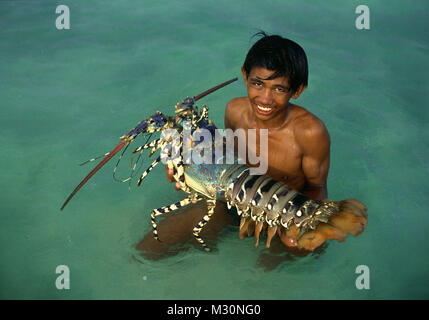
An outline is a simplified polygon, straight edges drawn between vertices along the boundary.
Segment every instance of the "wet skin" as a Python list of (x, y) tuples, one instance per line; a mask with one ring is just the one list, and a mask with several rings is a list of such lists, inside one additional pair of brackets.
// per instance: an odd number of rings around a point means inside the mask
[[(326, 183), (328, 174), (330, 157), (330, 137), (322, 121), (303, 108), (289, 102), (291, 98), (297, 99), (306, 87), (301, 86), (296, 92), (290, 92), (288, 79), (283, 77), (270, 80), (264, 80), (272, 75), (273, 71), (254, 67), (248, 77), (243, 70), (243, 78), (247, 88), (248, 96), (231, 100), (226, 107), (225, 120), (225, 127), (233, 129), (268, 129), (268, 170), (267, 174), (276, 180), (280, 181), (314, 199), (323, 199), (327, 197), (327, 188)], [(260, 111), (259, 106), (265, 109), (270, 109), (269, 113)], [(259, 150), (259, 141), (257, 140), (256, 149)]]
[[(248, 97), (234, 98), (226, 105), (225, 120), (225, 128), (235, 129), (268, 129), (268, 170), (267, 174), (276, 180), (281, 181), (312, 199), (327, 199), (327, 188), (326, 183), (329, 169), (330, 151), (330, 140), (329, 135), (322, 121), (303, 108), (290, 103), (290, 99), (297, 99), (304, 90), (304, 86), (299, 87), (294, 93), (290, 88), (288, 78), (283, 77), (267, 80), (274, 72), (260, 67), (254, 67), (248, 77), (242, 69), (244, 83), (247, 87)], [(157, 243), (152, 236), (152, 232), (148, 233), (137, 247), (145, 252), (145, 257), (168, 255), (169, 249), (172, 245), (192, 241), (197, 243), (192, 237), (192, 229), (205, 213), (204, 206), (192, 204), (181, 210), (180, 217), (173, 215), (163, 220), (159, 224), (158, 234), (163, 238), (164, 244)], [(210, 227), (213, 233), (212, 238), (226, 225), (232, 224), (233, 220), (226, 212), (224, 205), (218, 209), (211, 220), (204, 229)], [(297, 246), (293, 239), (283, 234), (279, 238), (284, 245), (288, 247)], [(166, 167), (167, 177), (170, 182), (174, 182), (173, 173)], [(255, 148), (260, 151), (258, 138)], [(175, 184), (176, 190), (181, 189), (179, 185)], [(178, 233), (187, 235), (179, 237)], [(218, 214), (223, 216), (215, 219)], [(209, 230), (206, 236), (211, 236)]]

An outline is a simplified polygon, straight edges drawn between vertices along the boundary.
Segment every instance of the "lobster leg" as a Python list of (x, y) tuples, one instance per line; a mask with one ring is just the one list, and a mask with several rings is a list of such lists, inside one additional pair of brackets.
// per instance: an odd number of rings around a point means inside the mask
[(204, 241), (199, 235), (202, 229), (205, 225), (210, 219), (214, 212), (216, 204), (216, 199), (207, 199), (207, 202), (208, 212), (198, 224), (194, 227), (193, 232), (194, 236), (199, 243), (203, 246), (204, 250), (208, 252), (211, 251), (211, 250)]
[[(182, 152), (179, 152), (179, 156), (177, 157), (172, 160), (167, 161), (168, 168), (171, 169), (175, 169), (174, 179), (181, 185), (181, 189), (186, 192), (190, 193), (191, 192), (190, 188), (186, 185), (185, 180), (185, 169), (183, 161), (183, 157)], [(181, 139), (180, 143), (173, 146), (174, 150), (172, 151), (176, 154), (177, 154), (177, 150), (181, 151), (180, 150), (183, 146), (183, 139)]]
[(133, 154), (138, 152), (144, 149), (154, 148), (157, 147), (160, 141), (160, 139), (156, 139), (158, 140), (155, 140), (149, 143), (143, 145), (137, 148), (132, 152)]
[[(157, 150), (158, 146), (159, 139), (154, 141), (153, 141), (135, 149), (132, 153), (135, 154), (138, 152), (140, 152), (140, 153), (137, 159), (134, 163), (134, 166), (133, 163), (134, 156), (132, 157), (130, 165), (131, 163), (132, 168), (130, 176), (126, 179), (121, 182), (124, 182), (129, 181), (131, 185), (131, 182), (132, 178), (133, 178), (136, 171), (137, 164), (139, 161), (145, 149), (148, 149), (153, 147), (153, 152), (155, 152)], [(142, 165), (140, 165), (139, 170), (141, 166)], [(115, 170), (116, 172), (116, 168), (115, 166)], [(149, 138), (147, 139), (150, 139), (150, 135)], [(150, 154), (149, 157), (151, 156)]]
[[(152, 149), (149, 156), (150, 158), (158, 149), (163, 147), (165, 143), (165, 142), (160, 139), (153, 141), (150, 143), (137, 148), (132, 153), (143, 152), (139, 150), (149, 149), (152, 148)], [(139, 187), (143, 180), (150, 172), (160, 161), (161, 160), (161, 156), (159, 156), (142, 174), (138, 181), (137, 180), (137, 184)], [(135, 166), (134, 165), (133, 171), (135, 170)]]
[(149, 174), (152, 169), (160, 162), (161, 158), (161, 156), (160, 156), (147, 168), (142, 174), (137, 183), (137, 184), (139, 187), (145, 177)]
[[(191, 196), (188, 197), (183, 200), (173, 204), (156, 209), (153, 210), (151, 214), (151, 222), (153, 229), (154, 238), (159, 241), (160, 241), (158, 236), (157, 225), (155, 218), (160, 215), (176, 210), (187, 205), (193, 201), (191, 200), (193, 200)], [(196, 199), (199, 200), (201, 199)]]

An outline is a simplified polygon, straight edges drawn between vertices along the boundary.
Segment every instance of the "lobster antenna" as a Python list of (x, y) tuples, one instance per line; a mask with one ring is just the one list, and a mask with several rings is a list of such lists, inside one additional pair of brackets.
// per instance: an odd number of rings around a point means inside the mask
[(232, 79), (216, 86), (196, 96), (194, 96), (194, 100), (196, 101), (215, 91), (239, 79), (237, 78), (233, 78), (235, 79)]
[[(135, 137), (129, 136), (123, 140), (109, 153), (106, 156), (80, 183), (73, 191), (68, 197), (62, 206), (60, 210), (63, 210), (64, 208), (77, 192), (93, 175), (113, 157), (116, 153), (124, 147), (129, 145)], [(214, 87), (194, 97), (195, 102), (196, 101), (213, 92), (237, 80), (239, 78), (235, 78)]]

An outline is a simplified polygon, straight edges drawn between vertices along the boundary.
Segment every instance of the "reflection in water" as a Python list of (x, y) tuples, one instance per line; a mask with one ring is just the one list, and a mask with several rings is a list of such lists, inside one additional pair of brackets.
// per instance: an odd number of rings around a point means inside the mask
[[(202, 249), (201, 245), (195, 240), (192, 231), (196, 224), (200, 221), (207, 211), (207, 206), (205, 201), (201, 201), (196, 204), (191, 204), (172, 213), (163, 215), (164, 219), (159, 222), (158, 227), (158, 233), (160, 241), (154, 239), (152, 231), (146, 234), (142, 240), (136, 245), (136, 249), (141, 252), (142, 256), (147, 259), (156, 260), (176, 255), (180, 252), (188, 249), (192, 245), (199, 249)], [(229, 225), (233, 225), (234, 221), (231, 215), (225, 213), (226, 208), (224, 203), (217, 201), (215, 211), (210, 221), (201, 232), (201, 235), (211, 249), (214, 250), (217, 237), (219, 232), (225, 227)]]
[[(164, 219), (159, 222), (158, 227), (158, 233), (160, 241), (154, 239), (152, 231), (148, 232), (139, 242), (135, 247), (144, 259), (157, 260), (167, 258), (178, 254), (183, 251), (187, 250), (192, 246), (198, 249), (202, 250), (201, 246), (193, 237), (192, 230), (207, 210), (206, 203), (203, 201), (178, 210), (174, 213), (169, 213), (164, 215)], [(286, 248), (277, 236), (273, 240), (269, 249), (263, 250), (260, 255), (255, 267), (262, 267), (266, 273), (275, 269), (282, 263), (286, 261), (295, 261), (312, 254), (316, 259), (325, 251), (328, 246), (326, 242), (313, 252), (301, 250), (294, 248)], [(216, 251), (216, 242), (219, 232), (227, 226), (237, 225), (231, 215), (225, 213), (226, 210), (224, 202), (217, 202), (215, 213), (210, 221), (203, 230), (201, 234), (204, 239), (212, 250)], [(261, 240), (261, 245), (264, 243), (265, 233)], [(134, 259), (142, 263), (140, 258), (134, 257)]]
[(279, 241), (274, 241), (271, 246), (269, 252), (265, 252), (261, 253), (258, 259), (256, 266), (264, 269), (264, 272), (272, 271), (278, 267), (283, 263), (288, 262), (293, 262), (305, 257), (311, 254), (315, 260), (319, 258), (321, 254), (325, 253), (326, 250), (329, 244), (328, 241), (324, 243), (312, 252), (304, 250), (300, 250), (295, 248), (287, 248)]

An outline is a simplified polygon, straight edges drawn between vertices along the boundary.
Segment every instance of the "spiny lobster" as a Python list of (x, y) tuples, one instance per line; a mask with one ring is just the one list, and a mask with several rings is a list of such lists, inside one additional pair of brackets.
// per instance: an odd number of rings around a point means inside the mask
[[(133, 153), (142, 152), (147, 149), (151, 149), (150, 156), (167, 145), (173, 143), (172, 150), (168, 151), (169, 157), (175, 150), (177, 155), (167, 160), (168, 167), (175, 169), (174, 178), (188, 194), (187, 198), (174, 204), (153, 210), (151, 214), (151, 222), (155, 239), (159, 240), (156, 217), (194, 202), (206, 199), (208, 210), (202, 219), (193, 229), (193, 235), (206, 251), (211, 250), (200, 236), (200, 232), (213, 215), (217, 200), (225, 201), (229, 209), (234, 205), (240, 218), (240, 238), (244, 237), (246, 233), (250, 236), (254, 233), (257, 247), (261, 232), (267, 228), (267, 247), (269, 247), (273, 236), (277, 234), (285, 245), (311, 251), (318, 247), (327, 239), (345, 240), (348, 232), (357, 237), (363, 231), (367, 224), (366, 208), (360, 201), (353, 199), (336, 202), (328, 199), (322, 200), (313, 200), (290, 188), (284, 183), (278, 182), (265, 175), (252, 175), (245, 164), (206, 164), (186, 163), (183, 157), (183, 132), (185, 128), (193, 132), (202, 128), (213, 132), (215, 127), (208, 117), (208, 108), (204, 105), (199, 113), (195, 102), (210, 93), (238, 79), (236, 78), (221, 84), (194, 97), (189, 97), (175, 105), (175, 116), (166, 116), (159, 111), (149, 118), (140, 122), (137, 126), (121, 137), (121, 142), (110, 152), (105, 154), (103, 159), (82, 181), (74, 190), (62, 205), (61, 211), (81, 187), (106, 163), (121, 149), (128, 146), (140, 134), (151, 134), (168, 129), (176, 129), (181, 138), (175, 141), (160, 138), (147, 143), (135, 149)], [(138, 185), (161, 160), (161, 155), (146, 169), (137, 181)], [(114, 176), (118, 165), (126, 149), (119, 158), (114, 170)], [(132, 176), (122, 181), (130, 180)], [(99, 159), (95, 158), (86, 162)]]

